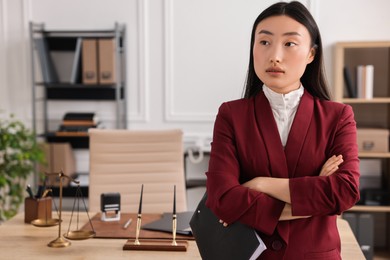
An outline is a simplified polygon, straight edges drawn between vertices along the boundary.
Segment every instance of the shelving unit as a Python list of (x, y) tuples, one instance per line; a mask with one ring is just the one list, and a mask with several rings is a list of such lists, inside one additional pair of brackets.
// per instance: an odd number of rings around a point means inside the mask
[[(88, 103), (95, 102), (109, 102), (115, 116), (108, 127), (102, 119), (103, 125), (107, 128), (127, 128), (127, 113), (126, 80), (125, 74), (126, 68), (126, 26), (115, 23), (112, 29), (104, 30), (46, 30), (44, 24), (30, 23), (31, 66), (32, 104), (32, 110), (33, 128), (39, 137), (45, 141), (51, 143), (66, 142), (70, 143), (73, 149), (89, 149), (89, 138), (87, 134), (82, 135), (77, 133), (61, 136), (56, 133), (62, 118), (53, 118), (53, 103), (60, 102), (69, 103), (69, 110), (73, 112), (96, 112), (99, 116), (99, 111), (87, 111), (80, 102)], [(81, 43), (87, 39), (107, 39), (112, 40), (114, 46), (113, 57), (114, 63), (112, 72), (116, 76), (112, 83), (105, 84), (84, 84), (82, 78), (83, 69), (82, 50)], [(53, 69), (59, 75), (65, 71), (57, 71), (65, 66), (42, 62), (43, 57), (53, 57), (53, 52), (69, 55), (73, 54), (74, 61), (71, 68), (66, 67), (72, 74), (70, 79), (63, 81), (64, 77), (54, 77), (53, 81), (49, 76)], [(83, 195), (88, 196), (88, 187), (83, 187)], [(67, 61), (61, 55), (59, 61)], [(67, 194), (67, 187), (64, 187), (64, 194)], [(69, 192), (75, 187), (69, 187)]]
[[(341, 42), (336, 44), (335, 49), (334, 80), (334, 97), (336, 101), (351, 105), (354, 111), (358, 128), (375, 128), (390, 129), (390, 42)], [(374, 80), (373, 99), (355, 98), (349, 97), (344, 78), (343, 70), (345, 66), (350, 68), (352, 79), (357, 77), (354, 69), (359, 65), (366, 65), (369, 64), (374, 65)], [(377, 205), (373, 206), (365, 205), (357, 205), (348, 211), (353, 212), (379, 214), (385, 214), (386, 223), (374, 223), (377, 224), (384, 224), (384, 229), (386, 240), (384, 248), (375, 248), (374, 253), (374, 259), (390, 259), (390, 205)], [(373, 153), (367, 152), (358, 152), (361, 159), (373, 158), (381, 160), (382, 178), (382, 189), (390, 192), (390, 152), (377, 152)]]

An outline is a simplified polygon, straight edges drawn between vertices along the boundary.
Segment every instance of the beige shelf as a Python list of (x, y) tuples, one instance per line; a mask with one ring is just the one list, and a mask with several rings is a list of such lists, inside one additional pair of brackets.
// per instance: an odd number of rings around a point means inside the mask
[(374, 152), (376, 153), (372, 152), (359, 152), (359, 157), (364, 158), (390, 158), (390, 153), (384, 153)]
[(390, 206), (373, 206), (361, 205), (357, 205), (348, 210), (348, 211), (359, 212), (389, 212), (390, 214)]
[(361, 42), (358, 41), (354, 42), (338, 42), (336, 45), (341, 48), (383, 48), (390, 47), (390, 41), (359, 41)]
[[(334, 54), (334, 97), (336, 101), (348, 103), (389, 103), (390, 94), (387, 90), (389, 86), (388, 76), (387, 78), (389, 64), (388, 61), (388, 57), (390, 46), (390, 41), (379, 41), (375, 42), (340, 42), (335, 45)], [(343, 71), (344, 66), (349, 66), (351, 69), (358, 64), (373, 64), (376, 68), (374, 81), (375, 85), (374, 88), (380, 91), (376, 93), (374, 91), (374, 96), (382, 97), (384, 98), (375, 98), (371, 100), (357, 99), (350, 98), (345, 99), (343, 94), (345, 90)], [(389, 96), (389, 98), (385, 97)]]
[[(351, 105), (354, 111), (357, 127), (364, 128), (373, 128), (390, 129), (390, 79), (389, 75), (390, 67), (390, 41), (367, 41), (365, 42), (341, 42), (336, 44), (334, 50), (334, 70), (333, 95), (335, 101)], [(374, 85), (373, 94), (374, 98), (370, 99), (360, 98), (347, 98), (349, 94), (344, 78), (344, 68), (348, 69), (352, 80), (352, 84), (356, 84), (356, 67), (360, 65), (366, 65), (371, 63), (374, 67)], [(379, 233), (385, 237), (384, 248), (374, 248), (374, 260), (390, 259), (390, 205), (380, 206), (356, 205), (346, 212), (369, 213), (378, 213), (387, 215), (383, 228)], [(390, 190), (390, 152), (381, 153), (373, 152), (359, 152), (359, 158), (374, 158), (381, 159), (381, 163), (382, 179), (384, 182), (382, 186)]]
[(383, 104), (390, 103), (390, 98), (375, 98), (371, 99), (353, 98), (343, 98), (342, 101), (343, 103), (354, 104), (380, 104), (385, 103)]

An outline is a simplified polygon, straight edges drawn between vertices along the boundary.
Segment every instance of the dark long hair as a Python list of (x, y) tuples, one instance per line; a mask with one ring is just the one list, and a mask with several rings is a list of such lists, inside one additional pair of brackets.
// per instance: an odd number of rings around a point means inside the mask
[(321, 99), (330, 100), (330, 96), (325, 77), (325, 74), (323, 62), (323, 50), (320, 33), (317, 25), (313, 17), (304, 5), (296, 1), (294, 1), (289, 3), (281, 2), (274, 4), (269, 7), (260, 14), (255, 21), (252, 29), (251, 40), (249, 65), (243, 94), (244, 98), (249, 98), (254, 96), (261, 91), (263, 83), (257, 76), (254, 70), (253, 48), (257, 25), (263, 20), (269, 17), (284, 15), (293, 19), (305, 26), (309, 33), (311, 38), (311, 44), (315, 49), (315, 56), (313, 61), (309, 64), (307, 66), (304, 73), (301, 78), (301, 81), (306, 90), (314, 96)]

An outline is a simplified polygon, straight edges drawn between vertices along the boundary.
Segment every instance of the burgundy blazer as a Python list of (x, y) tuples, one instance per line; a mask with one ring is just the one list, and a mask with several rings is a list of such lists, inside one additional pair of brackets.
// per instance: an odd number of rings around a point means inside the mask
[[(213, 140), (207, 176), (207, 185), (208, 199), (206, 205), (221, 219), (228, 223), (239, 221), (256, 229), (268, 248), (258, 259), (340, 259), (340, 239), (336, 223), (337, 215), (350, 208), (359, 200), (359, 163), (356, 136), (356, 124), (351, 106), (334, 102), (321, 100), (314, 97), (305, 90), (295, 116), (285, 148), (283, 148), (269, 102), (262, 91), (254, 98), (237, 100), (224, 103), (220, 106), (214, 127)], [(240, 184), (258, 176), (267, 176), (281, 178), (290, 178), (292, 213), (297, 216), (313, 216), (309, 218), (287, 221), (278, 221), (285, 203), (262, 193), (241, 186)], [(326, 177), (318, 176), (323, 165), (331, 155), (343, 155), (343, 161), (336, 173)]]

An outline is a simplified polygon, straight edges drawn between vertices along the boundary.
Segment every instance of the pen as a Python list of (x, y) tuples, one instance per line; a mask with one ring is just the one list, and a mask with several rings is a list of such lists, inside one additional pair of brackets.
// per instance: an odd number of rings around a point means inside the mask
[(176, 206), (176, 185), (174, 185), (174, 190), (173, 207), (173, 212), (172, 229), (172, 233), (173, 237), (172, 244), (173, 246), (177, 246), (176, 238), (177, 224)]
[(40, 198), (45, 198), (49, 192), (52, 192), (52, 189), (46, 189), (43, 193), (42, 197)]
[(143, 185), (142, 183), (141, 190), (140, 199), (139, 206), (138, 215), (141, 215), (142, 209), (142, 204), (143, 190)]
[(41, 194), (39, 194), (42, 199), (43, 196), (44, 191), (45, 193), (46, 188), (47, 176), (46, 176), (43, 183), (42, 187)]
[(123, 229), (127, 229), (130, 224), (132, 223), (132, 219), (131, 218), (124, 224)]
[(35, 198), (41, 198), (43, 190), (42, 191), (43, 187), (44, 186), (40, 185), (39, 184), (38, 189), (36, 193)]
[(26, 190), (28, 193), (30, 198), (33, 198), (34, 197), (33, 194), (32, 190), (30, 185), (28, 183)]
[(173, 215), (176, 215), (176, 185), (174, 185), (174, 190), (173, 205)]
[(138, 213), (137, 218), (136, 235), (135, 242), (134, 240), (134, 245), (140, 245), (139, 239), (139, 235), (141, 226), (141, 221), (142, 221), (141, 217), (143, 216), (141, 214), (142, 210), (142, 203), (143, 189), (143, 185), (142, 183), (141, 189), (140, 200)]

